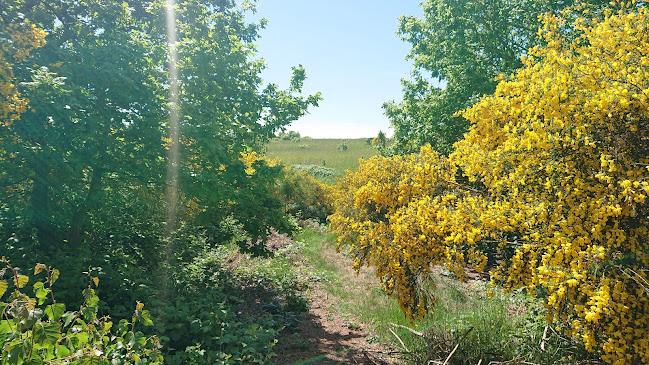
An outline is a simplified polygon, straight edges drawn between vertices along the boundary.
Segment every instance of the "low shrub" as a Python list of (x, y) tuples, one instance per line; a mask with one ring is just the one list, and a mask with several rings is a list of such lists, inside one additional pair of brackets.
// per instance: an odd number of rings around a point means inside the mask
[[(78, 364), (162, 364), (163, 359), (158, 338), (154, 336), (147, 336), (135, 329), (136, 322), (148, 326), (153, 324), (148, 311), (143, 309), (144, 304), (138, 302), (131, 320), (122, 319), (115, 327), (108, 316), (101, 317), (97, 316), (99, 300), (94, 291), (99, 281), (97, 277), (89, 276), (89, 285), (83, 292), (83, 304), (78, 311), (67, 311), (65, 304), (56, 301), (52, 287), (59, 277), (59, 271), (41, 264), (36, 265), (34, 275), (44, 274), (46, 278), (33, 284), (34, 296), (29, 296), (23, 292), (30, 281), (29, 277), (22, 274), (3, 257), (0, 261), (4, 266), (0, 271), (0, 338), (1, 345), (0, 352), (3, 364), (38, 364), (55, 363)], [(2, 279), (7, 274), (12, 277), (9, 281)], [(10, 292), (7, 298), (4, 298), (6, 292)]]
[(316, 171), (323, 176), (333, 174), (333, 170), (323, 167), (315, 165), (309, 165), (310, 167), (305, 169), (300, 167), (286, 168), (282, 179), (277, 190), (278, 197), (285, 205), (286, 213), (290, 214), (301, 220), (313, 219), (323, 224), (326, 220), (327, 216), (332, 213), (332, 208), (330, 200), (330, 190), (328, 186), (318, 181), (310, 172)]
[(165, 364), (241, 364), (266, 363), (274, 355), (272, 350), (277, 341), (278, 333), (281, 329), (269, 314), (250, 319), (241, 318), (237, 313), (237, 308), (244, 302), (235, 296), (229, 296), (218, 290), (205, 290), (190, 288), (176, 290), (173, 300), (165, 303), (166, 310), (161, 313), (159, 330), (166, 334), (161, 338), (167, 347), (165, 358)]
[(333, 178), (337, 177), (338, 175), (335, 169), (325, 167), (327, 161), (323, 160), (322, 165), (292, 165), (291, 168), (296, 171), (304, 172), (318, 179), (322, 179)]
[(302, 291), (307, 282), (297, 274), (287, 255), (289, 248), (285, 247), (275, 251), (272, 257), (253, 257), (249, 254), (242, 253), (236, 243), (210, 248), (206, 248), (190, 263), (181, 268), (171, 280), (175, 285), (164, 295), (164, 299), (156, 302), (157, 324), (156, 330), (164, 334), (161, 339), (165, 347), (165, 364), (270, 364), (281, 331), (296, 328), (307, 307)]

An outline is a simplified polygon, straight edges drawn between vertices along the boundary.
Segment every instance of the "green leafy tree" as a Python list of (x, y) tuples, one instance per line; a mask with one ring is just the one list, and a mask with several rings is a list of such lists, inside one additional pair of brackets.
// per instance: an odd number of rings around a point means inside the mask
[[(402, 80), (403, 98), (401, 102), (390, 101), (384, 104), (384, 110), (395, 130), (392, 153), (415, 153), (424, 143), (429, 143), (441, 153), (446, 154), (451, 151), (453, 143), (459, 140), (468, 129), (468, 121), (455, 113), (475, 103), (481, 96), (493, 93), (497, 83), (494, 79), (501, 74), (508, 74), (522, 66), (520, 58), (531, 47), (537, 45), (538, 16), (549, 11), (557, 12), (568, 6), (573, 5), (574, 1), (538, 0), (511, 1), (507, 0), (486, 1), (427, 0), (422, 3), (424, 18), (405, 16), (400, 19), (398, 33), (402, 39), (412, 45), (408, 58), (413, 60), (415, 69), (410, 78)], [(606, 3), (599, 0), (592, 0), (596, 4)]]
[[(50, 34), (44, 47), (15, 69), (23, 79), (33, 79), (22, 90), (33, 102), (20, 122), (2, 129), (2, 139), (10, 142), (3, 147), (4, 186), (14, 194), (11, 206), (20, 207), (24, 212), (13, 214), (30, 218), (17, 223), (28, 240), (33, 231), (41, 249), (50, 250), (62, 246), (77, 249), (84, 243), (87, 231), (102, 224), (102, 208), (128, 196), (135, 186), (161, 196), (165, 190), (167, 94), (168, 82), (166, 67), (168, 49), (165, 20), (166, 2), (161, 0), (144, 2), (98, 1), (25, 2), (8, 0), (3, 18), (24, 17), (39, 25)], [(308, 106), (317, 104), (320, 95), (300, 96), (306, 74), (302, 67), (295, 67), (289, 88), (284, 91), (272, 84), (262, 89), (259, 74), (265, 66), (263, 60), (254, 59), (256, 34), (263, 24), (247, 24), (244, 18), (246, 8), (229, 1), (187, 1), (177, 3), (177, 23), (180, 79), (181, 183), (182, 197), (201, 206), (198, 223), (207, 227), (217, 224), (224, 216), (237, 215), (252, 235), (262, 235), (272, 225), (281, 225), (280, 203), (271, 199), (267, 186), (280, 169), (268, 169), (251, 177), (245, 173), (246, 166), (240, 161), (241, 153), (258, 150), (266, 139), (305, 113)], [(244, 207), (264, 207), (265, 214), (239, 208)]]
[(294, 131), (290, 131), (286, 132), (281, 132), (277, 137), (283, 140), (290, 140), (299, 141), (301, 138), (301, 136), (299, 132)]
[[(70, 272), (82, 272), (84, 267), (99, 266), (109, 278), (104, 284), (109, 307), (119, 306), (123, 315), (128, 314), (124, 305), (142, 297), (142, 288), (161, 276), (153, 274), (159, 269), (165, 241), (165, 203), (169, 105), (168, 48), (165, 1), (42, 1), (0, 0), (0, 17), (5, 25), (13, 19), (25, 19), (47, 32), (46, 44), (12, 66), (20, 92), (31, 107), (20, 115), (22, 119), (0, 126), (0, 232), (2, 252), (20, 258), (19, 266), (47, 260)], [(180, 132), (179, 210), (177, 226), (214, 244), (224, 242), (222, 221), (235, 218), (254, 242), (272, 227), (287, 232), (294, 225), (286, 218), (280, 201), (271, 194), (282, 169), (257, 161), (254, 174), (249, 174), (241, 156), (260, 149), (268, 136), (274, 135), (319, 102), (320, 95), (302, 96), (301, 88), (307, 74), (301, 66), (295, 67), (287, 90), (271, 84), (263, 87), (259, 74), (266, 65), (256, 57), (254, 42), (263, 23), (250, 25), (243, 17), (248, 10), (232, 1), (177, 1)], [(177, 258), (191, 258), (192, 253), (179, 242)], [(75, 276), (60, 284), (63, 289), (83, 277)]]
[(381, 130), (375, 138), (371, 141), (372, 146), (376, 147), (380, 149), (384, 148), (386, 146), (387, 142), (387, 138), (384, 132)]
[(260, 161), (255, 166), (256, 173), (251, 175), (246, 172), (247, 167), (241, 160), (241, 154), (260, 150), (264, 142), (305, 113), (308, 107), (317, 105), (321, 95), (301, 96), (302, 86), (307, 74), (302, 66), (294, 67), (289, 88), (281, 91), (274, 83), (262, 88), (262, 80), (259, 75), (265, 66), (264, 60), (255, 59), (255, 41), (263, 24), (249, 24), (245, 22), (243, 9), (235, 6), (233, 2), (219, 2), (212, 4), (206, 1), (190, 0), (178, 3), (178, 38), (192, 40), (179, 43), (179, 52), (181, 126), (181, 189), (187, 199), (198, 203), (202, 211), (198, 217), (198, 223), (207, 228), (213, 236), (218, 223), (228, 216), (238, 219), (255, 242), (260, 238), (265, 238), (271, 227), (287, 232), (289, 225), (281, 211), (283, 205), (272, 196), (270, 189), (281, 174), (281, 168), (268, 166)]
[[(29, 57), (12, 62), (11, 71), (22, 100), (30, 99), (29, 108), (20, 113), (20, 119), (0, 126), (0, 252), (14, 259), (23, 268), (47, 260), (69, 273), (79, 273), (90, 266), (102, 276), (101, 302), (93, 298), (93, 307), (118, 319), (129, 317), (136, 298), (152, 297), (151, 308), (157, 318), (176, 301), (193, 310), (190, 316), (180, 314), (160, 323), (171, 324), (160, 329), (171, 332), (195, 322), (185, 339), (199, 358), (203, 342), (210, 352), (228, 354), (226, 347), (244, 345), (244, 352), (267, 351), (275, 332), (241, 324), (232, 313), (214, 319), (211, 312), (197, 310), (214, 305), (213, 298), (224, 298), (221, 287), (209, 287), (210, 294), (200, 298), (186, 291), (174, 297), (174, 288), (189, 286), (177, 275), (182, 265), (205, 250), (205, 244), (224, 243), (229, 229), (241, 227), (256, 246), (246, 248), (261, 253), (261, 239), (272, 227), (285, 232), (295, 226), (287, 217), (280, 201), (274, 194), (282, 169), (262, 159), (246, 159), (261, 149), (269, 136), (273, 136), (318, 103), (320, 95), (303, 95), (302, 86), (307, 76), (303, 67), (296, 66), (287, 89), (272, 84), (264, 86), (259, 75), (266, 64), (257, 57), (254, 43), (264, 22), (249, 24), (244, 20), (249, 5), (225, 0), (178, 0), (175, 7), (177, 36), (179, 137), (178, 212), (173, 250), (166, 252), (165, 199), (169, 141), (170, 86), (167, 64), (170, 54), (166, 20), (167, 0), (80, 0), (42, 1), (0, 0), (1, 26), (17, 18), (47, 31), (46, 44), (31, 53)], [(70, 305), (83, 305), (76, 294), (85, 277), (74, 274), (57, 282), (57, 299)], [(226, 341), (218, 339), (226, 319), (238, 332)], [(257, 347), (239, 339), (244, 336), (265, 338)], [(202, 327), (194, 321), (198, 315), (215, 322)], [(13, 333), (17, 346), (23, 346), (26, 334)], [(199, 339), (209, 327), (214, 329), (208, 340)], [(161, 255), (170, 253), (169, 266)], [(119, 327), (117, 334), (131, 337)], [(207, 364), (218, 360), (206, 355)]]
[[(36, 239), (44, 250), (50, 250), (66, 241), (72, 249), (79, 248), (90, 217), (98, 211), (102, 203), (104, 190), (113, 181), (154, 180), (160, 167), (156, 156), (162, 153), (160, 139), (161, 121), (164, 115), (160, 100), (162, 72), (157, 71), (157, 62), (152, 56), (153, 43), (141, 32), (144, 22), (136, 18), (124, 2), (99, 2), (83, 3), (62, 1), (57, 3), (29, 3), (14, 7), (49, 33), (48, 43), (17, 69), (25, 80), (31, 76), (32, 82), (26, 84), (22, 91), (31, 99), (31, 107), (23, 116), (22, 120), (2, 130), (3, 137), (14, 142), (2, 147), (9, 158), (3, 160), (9, 171), (6, 184), (30, 190), (28, 197), (30, 218), (25, 227), (36, 229)], [(42, 66), (34, 70), (33, 64)]]

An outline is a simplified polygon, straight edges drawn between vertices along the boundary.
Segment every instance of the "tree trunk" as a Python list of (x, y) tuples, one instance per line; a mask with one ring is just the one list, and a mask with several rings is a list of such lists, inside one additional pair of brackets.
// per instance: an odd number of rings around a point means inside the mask
[(45, 252), (49, 252), (53, 249), (54, 241), (54, 233), (52, 228), (51, 215), (49, 201), (49, 186), (41, 170), (40, 174), (38, 171), (34, 178), (31, 195), (31, 218), (33, 226), (36, 230), (36, 234), (39, 244)]
[(99, 193), (101, 189), (101, 181), (103, 173), (100, 169), (94, 169), (91, 178), (90, 184), (86, 198), (82, 203), (78, 205), (71, 219), (70, 230), (68, 240), (70, 247), (74, 250), (78, 249), (81, 245), (83, 237), (86, 220), (87, 215), (90, 209), (96, 207), (98, 201)]

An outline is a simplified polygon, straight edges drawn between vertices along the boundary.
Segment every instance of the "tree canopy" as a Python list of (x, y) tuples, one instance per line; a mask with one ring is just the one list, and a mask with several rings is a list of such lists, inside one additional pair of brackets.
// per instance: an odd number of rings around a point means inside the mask
[[(511, 1), (507, 0), (482, 1), (428, 0), (422, 3), (424, 18), (405, 16), (400, 19), (398, 34), (412, 46), (408, 58), (414, 61), (414, 70), (410, 78), (402, 80), (403, 100), (399, 102), (391, 101), (384, 104), (385, 113), (395, 131), (392, 153), (403, 153), (416, 152), (424, 143), (429, 143), (440, 153), (447, 154), (467, 130), (469, 122), (455, 113), (474, 104), (481, 97), (492, 93), (495, 89), (497, 76), (510, 73), (522, 66), (521, 56), (526, 55), (529, 48), (544, 43), (536, 34), (539, 27), (538, 17), (547, 12), (556, 13), (576, 2), (572, 1), (536, 0)], [(591, 1), (595, 4), (608, 3), (603, 1)]]
[[(2, 105), (0, 167), (3, 240), (10, 237), (21, 244), (11, 249), (34, 245), (34, 253), (50, 255), (58, 250), (78, 252), (96, 258), (119, 247), (143, 257), (146, 250), (154, 264), (157, 247), (163, 241), (165, 178), (169, 141), (169, 77), (167, 65), (170, 54), (166, 20), (167, 1), (37, 1), (3, 0), (0, 15), (3, 27), (2, 82), (12, 87), (2, 89), (12, 104)], [(306, 73), (301, 66), (294, 67), (289, 89), (283, 90), (273, 84), (265, 85), (259, 75), (266, 65), (256, 54), (255, 42), (265, 22), (247, 23), (244, 15), (255, 6), (228, 1), (183, 0), (176, 3), (177, 67), (179, 74), (179, 183), (179, 224), (200, 227), (213, 244), (225, 238), (232, 229), (223, 227), (223, 221), (238, 221), (253, 238), (264, 236), (271, 227), (287, 231), (290, 225), (278, 200), (270, 193), (282, 169), (268, 165), (262, 158), (254, 162), (254, 174), (243, 161), (244, 155), (261, 149), (264, 142), (318, 103), (320, 95), (301, 95)], [(40, 47), (28, 54), (29, 48)]]

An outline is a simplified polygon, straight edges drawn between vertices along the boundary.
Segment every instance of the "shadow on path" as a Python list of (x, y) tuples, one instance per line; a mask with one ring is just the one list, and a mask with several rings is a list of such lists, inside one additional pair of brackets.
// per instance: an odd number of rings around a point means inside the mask
[(390, 351), (385, 344), (377, 343), (370, 343), (367, 332), (355, 322), (351, 322), (328, 310), (332, 303), (320, 286), (317, 282), (311, 293), (311, 306), (309, 312), (300, 324), (296, 333), (283, 337), (276, 350), (277, 356), (272, 360), (280, 364), (373, 364), (392, 364), (397, 361), (389, 356)]

